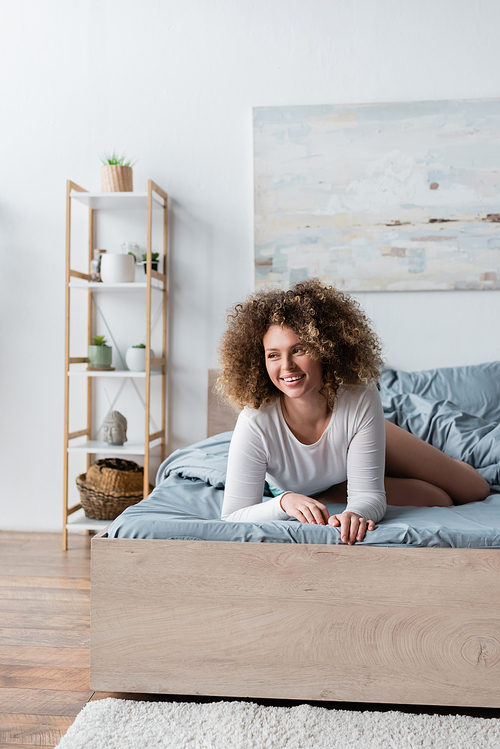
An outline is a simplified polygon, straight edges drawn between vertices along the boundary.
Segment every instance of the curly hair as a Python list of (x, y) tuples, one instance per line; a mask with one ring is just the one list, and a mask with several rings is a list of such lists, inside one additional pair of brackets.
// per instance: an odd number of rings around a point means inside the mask
[(228, 326), (220, 341), (219, 353), (221, 372), (217, 382), (217, 389), (230, 404), (239, 409), (248, 406), (255, 409), (274, 400), (282, 394), (271, 381), (267, 373), (262, 339), (271, 325), (288, 326), (299, 337), (307, 353), (322, 364), (323, 386), (320, 392), (325, 398), (329, 409), (333, 408), (339, 387), (371, 382), (379, 378), (382, 365), (381, 344), (356, 300), (317, 279), (311, 279), (296, 284), (290, 290), (272, 289), (253, 294), (243, 303), (239, 303), (228, 314)]

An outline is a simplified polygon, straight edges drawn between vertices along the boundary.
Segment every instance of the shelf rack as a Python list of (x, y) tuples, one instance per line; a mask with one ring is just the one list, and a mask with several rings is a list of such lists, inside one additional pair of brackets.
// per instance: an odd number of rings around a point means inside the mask
[[(167, 279), (168, 257), (168, 194), (149, 179), (147, 192), (91, 193), (68, 179), (66, 194), (66, 302), (65, 347), (64, 436), (64, 471), (62, 547), (65, 551), (68, 546), (68, 529), (72, 527), (87, 530), (98, 530), (108, 525), (110, 521), (99, 521), (86, 518), (80, 503), (68, 508), (69, 484), (69, 454), (81, 452), (87, 455), (87, 469), (92, 461), (92, 455), (144, 455), (144, 477), (143, 492), (145, 498), (149, 493), (149, 473), (151, 452), (155, 447), (162, 462), (166, 455), (167, 343)], [(74, 370), (71, 365), (88, 364), (88, 357), (70, 357), (70, 304), (72, 291), (88, 293), (88, 330), (87, 343), (91, 344), (94, 323), (92, 298), (95, 293), (112, 293), (117, 291), (146, 294), (146, 368), (144, 372), (134, 372), (126, 370), (102, 371)], [(91, 282), (90, 269), (94, 246), (94, 210), (132, 210), (147, 210), (147, 245), (146, 278), (145, 282), (114, 284)], [(92, 439), (93, 429), (92, 421), (93, 381), (97, 378), (107, 378), (111, 377), (145, 380), (145, 426), (143, 442), (127, 442), (122, 446), (112, 446), (104, 442)], [(84, 204), (88, 210), (88, 271), (84, 272), (74, 269), (71, 262), (71, 213), (73, 200)], [(85, 428), (69, 433), (70, 383), (75, 377), (87, 377), (87, 422)], [(152, 298), (153, 292), (162, 294), (162, 355), (156, 358), (151, 357)], [(152, 248), (153, 210), (163, 211), (163, 250), (164, 274), (152, 269)], [(161, 377), (161, 429), (154, 433), (150, 433), (151, 399), (151, 377)]]

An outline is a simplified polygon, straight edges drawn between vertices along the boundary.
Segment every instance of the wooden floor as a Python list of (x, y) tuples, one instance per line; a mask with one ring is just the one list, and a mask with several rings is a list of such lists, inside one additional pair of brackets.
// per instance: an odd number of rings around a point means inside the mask
[(27, 749), (36, 746), (55, 747), (78, 713), (93, 695), (89, 688), (90, 567), (90, 537), (72, 535), (70, 541), (70, 551), (62, 552), (60, 534), (11, 533), (0, 532), (0, 748), (11, 746)]
[[(61, 551), (61, 536), (56, 534), (0, 532), (0, 748), (33, 749), (37, 747), (54, 747), (88, 701), (107, 697), (162, 701), (216, 701), (220, 699), (166, 695), (129, 695), (92, 692), (89, 688), (90, 564), (90, 536), (71, 535), (67, 552)], [(500, 710), (484, 710), (457, 708), (428, 708), (421, 706), (409, 706), (325, 703), (309, 703), (337, 709), (397, 709), (413, 712), (472, 715), (482, 717), (500, 717)], [(289, 701), (251, 700), (260, 704), (293, 705), (298, 703)]]

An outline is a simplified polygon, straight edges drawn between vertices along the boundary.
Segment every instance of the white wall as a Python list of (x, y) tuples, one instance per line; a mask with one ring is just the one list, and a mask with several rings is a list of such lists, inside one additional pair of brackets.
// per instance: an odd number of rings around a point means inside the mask
[[(68, 178), (91, 190), (100, 190), (100, 154), (107, 149), (125, 150), (138, 159), (134, 170), (135, 190), (144, 190), (150, 177), (172, 195), (171, 396), (172, 448), (204, 437), (207, 369), (216, 365), (216, 348), (226, 308), (253, 289), (252, 107), (268, 105), (376, 102), (500, 96), (499, 3), (495, 0), (276, 0), (81, 0), (72, 4), (64, 0), (19, 0), (3, 5), (0, 29), (1, 161), (0, 167), (1, 315), (0, 529), (59, 529), (62, 519), (65, 187)], [(407, 369), (474, 363), (500, 358), (499, 316), (500, 293), (492, 292), (368, 293), (359, 296), (384, 342), (388, 364)]]

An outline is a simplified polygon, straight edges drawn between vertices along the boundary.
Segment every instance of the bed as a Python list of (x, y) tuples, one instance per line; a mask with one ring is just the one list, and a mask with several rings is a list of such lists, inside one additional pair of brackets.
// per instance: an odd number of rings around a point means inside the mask
[(500, 361), (482, 365), (409, 373), (385, 370), (380, 385), (385, 417), (477, 468), (493, 487), (487, 501), (454, 508), (393, 508), (364, 542), (351, 547), (341, 544), (337, 529), (302, 525), (295, 521), (232, 524), (219, 521), (229, 432), (172, 454), (159, 468), (155, 490), (148, 499), (129, 509), (92, 541), (91, 689), (109, 692), (136, 692), (321, 701), (500, 707)]

